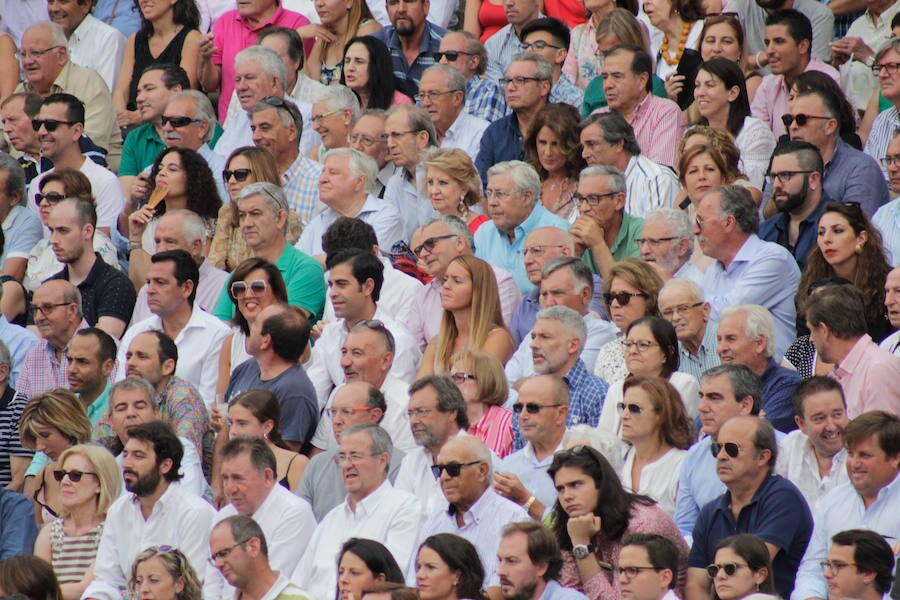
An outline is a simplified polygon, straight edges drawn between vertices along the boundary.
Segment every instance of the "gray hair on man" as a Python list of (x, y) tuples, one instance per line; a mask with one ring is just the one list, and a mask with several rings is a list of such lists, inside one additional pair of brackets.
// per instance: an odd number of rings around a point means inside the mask
[(407, 120), (409, 131), (416, 133), (424, 131), (428, 134), (428, 147), (437, 146), (437, 136), (435, 127), (431, 118), (426, 110), (411, 104), (394, 104), (385, 112), (388, 118), (397, 113), (405, 113)]
[(282, 91), (286, 91), (287, 79), (287, 75), (285, 65), (277, 53), (268, 47), (260, 46), (249, 46), (237, 54), (234, 60), (236, 68), (246, 62), (255, 62), (264, 73), (279, 79)]
[(660, 291), (660, 297), (666, 291), (680, 289), (686, 291), (693, 298), (695, 302), (705, 302), (705, 295), (701, 286), (691, 279), (683, 278), (672, 278), (665, 282)]
[(722, 310), (722, 318), (741, 315), (745, 315), (745, 334), (749, 340), (759, 340), (761, 335), (765, 335), (767, 340), (765, 351), (767, 357), (775, 356), (775, 326), (774, 319), (768, 309), (756, 304), (741, 304), (727, 307)]
[(561, 256), (550, 260), (544, 265), (541, 271), (541, 278), (545, 279), (555, 272), (562, 269), (568, 269), (573, 278), (573, 293), (578, 294), (586, 287), (593, 292), (593, 276), (589, 268), (582, 259), (572, 256)]
[(117, 393), (121, 391), (131, 391), (138, 390), (143, 391), (147, 394), (152, 406), (154, 410), (158, 408), (158, 399), (155, 388), (145, 379), (141, 377), (130, 376), (115, 383), (110, 389), (108, 396), (110, 400), (110, 412), (114, 403), (112, 401)]
[(203, 93), (197, 90), (189, 89), (174, 94), (170, 97), (169, 102), (182, 98), (190, 98), (194, 100), (194, 113), (193, 118), (200, 119), (206, 121), (208, 125), (208, 129), (203, 139), (204, 143), (210, 143), (214, 135), (217, 121), (214, 109), (208, 97)]
[(451, 234), (455, 235), (462, 236), (470, 249), (474, 249), (474, 237), (471, 231), (464, 221), (455, 215), (444, 215), (428, 220), (423, 226), (423, 228), (436, 223), (443, 223)]
[(8, 197), (20, 194), (20, 204), (22, 204), (22, 199), (24, 196), (26, 181), (26, 176), (23, 168), (17, 160), (5, 152), (0, 152), (0, 172), (7, 172), (5, 190), (3, 190)]
[(684, 238), (688, 240), (688, 251), (685, 259), (688, 260), (692, 255), (694, 248), (694, 238), (690, 219), (685, 211), (666, 207), (662, 207), (647, 212), (644, 217), (644, 223), (655, 220), (664, 221), (669, 228), (669, 237)]
[(324, 156), (323, 163), (330, 157), (339, 157), (343, 156), (347, 157), (349, 170), (351, 178), (366, 177), (366, 184), (365, 188), (367, 193), (371, 193), (374, 188), (378, 171), (378, 166), (374, 159), (359, 150), (344, 147), (346, 148), (337, 148), (329, 150)]
[(355, 123), (359, 118), (361, 114), (361, 108), (359, 100), (355, 93), (349, 88), (343, 85), (336, 84), (328, 86), (316, 94), (314, 104), (325, 103), (328, 112), (343, 110), (349, 110), (352, 115), (352, 123)]
[(447, 83), (449, 92), (463, 92), (463, 100), (465, 103), (465, 94), (467, 83), (465, 77), (461, 71), (449, 65), (441, 64), (436, 64), (427, 68), (423, 73), (434, 72), (440, 75), (443, 81)]
[(579, 353), (584, 347), (587, 335), (586, 327), (582, 316), (572, 309), (565, 306), (559, 305), (541, 309), (536, 316), (536, 320), (546, 319), (547, 320), (555, 320), (561, 323), (568, 334), (578, 337), (580, 341), (580, 346)]
[(68, 52), (68, 40), (66, 36), (64, 28), (59, 24), (55, 22), (49, 22), (45, 21), (36, 23), (28, 28), (26, 31), (33, 31), (37, 29), (44, 28), (49, 29), (51, 40), (55, 47), (59, 47)]
[[(363, 433), (370, 439), (371, 451), (373, 455), (387, 454), (389, 459), (393, 451), (393, 444), (390, 435), (379, 425), (372, 423), (360, 423), (349, 427), (342, 432), (341, 437), (342, 438), (359, 433)], [(387, 475), (390, 464), (386, 465), (384, 474)]]
[(584, 168), (579, 175), (579, 184), (583, 182), (586, 178), (593, 176), (604, 176), (609, 177), (609, 193), (624, 193), (626, 190), (626, 181), (622, 172), (615, 167), (607, 165), (594, 165)]
[[(273, 215), (277, 215), (279, 210), (284, 210), (287, 215), (289, 208), (286, 196), (283, 190), (280, 186), (267, 182), (256, 182), (248, 185), (240, 191), (236, 201), (239, 208), (240, 202), (250, 197), (256, 196), (260, 196), (271, 211)], [(286, 217), (283, 232), (287, 234), (288, 220)]]
[(517, 193), (523, 195), (527, 192), (532, 192), (532, 203), (536, 205), (540, 199), (541, 182), (537, 171), (530, 165), (522, 161), (514, 160), (497, 163), (488, 169), (487, 173), (488, 179), (493, 176), (504, 174), (510, 175)]
[(510, 62), (529, 62), (535, 65), (534, 77), (542, 81), (552, 82), (553, 72), (553, 66), (542, 56), (535, 53), (525, 52), (521, 52), (513, 56)]
[(201, 241), (205, 244), (209, 237), (206, 225), (202, 218), (195, 212), (188, 209), (175, 209), (173, 210), (168, 210), (161, 218), (176, 216), (182, 217), (182, 222), (181, 233), (189, 245), (197, 241)]
[(593, 114), (584, 119), (579, 125), (579, 133), (591, 125), (597, 124), (602, 138), (607, 144), (616, 145), (621, 141), (623, 142), (623, 150), (633, 156), (639, 155), (641, 151), (632, 127), (618, 111), (611, 111), (606, 113)]
[(720, 196), (718, 211), (722, 217), (733, 216), (743, 234), (757, 234), (759, 227), (759, 213), (750, 193), (744, 186), (731, 184), (716, 187), (707, 191), (704, 197), (717, 192)]

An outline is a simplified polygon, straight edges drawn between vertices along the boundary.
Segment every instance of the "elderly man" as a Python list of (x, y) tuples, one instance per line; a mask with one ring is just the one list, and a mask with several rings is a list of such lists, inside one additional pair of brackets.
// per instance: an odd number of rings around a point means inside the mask
[(830, 539), (839, 532), (854, 528), (868, 529), (889, 540), (896, 539), (900, 533), (896, 507), (900, 501), (900, 488), (897, 484), (900, 468), (900, 421), (895, 414), (877, 410), (865, 413), (851, 420), (844, 431), (844, 443), (847, 450), (846, 463), (850, 481), (842, 483), (820, 499), (815, 512), (815, 526), (812, 537), (797, 576), (792, 600), (823, 599), (829, 597), (828, 570), (824, 574), (819, 564), (828, 559), (828, 547)]
[(110, 91), (114, 90), (121, 66), (126, 45), (126, 37), (118, 30), (92, 15), (96, 3), (91, 0), (70, 2), (57, 0), (52, 0), (47, 3), (47, 11), (51, 21), (61, 25), (68, 40), (68, 53), (72, 62), (82, 67), (96, 71), (103, 79)]
[(370, 109), (363, 113), (354, 125), (349, 138), (350, 147), (369, 155), (376, 163), (379, 170), (374, 183), (373, 195), (380, 199), (384, 198), (387, 184), (397, 168), (388, 158), (387, 142), (383, 139), (386, 116), (384, 111), (377, 109)]
[[(325, 284), (321, 263), (287, 243), (288, 202), (284, 192), (280, 186), (265, 182), (251, 184), (242, 189), (236, 201), (241, 234), (252, 256), (264, 259), (276, 266), (283, 276), (287, 290), (288, 303), (302, 309), (313, 323), (321, 317), (324, 306)], [(234, 313), (234, 305), (227, 289), (223, 287), (213, 314), (222, 320), (230, 320)]]
[(738, 416), (730, 419), (722, 426), (711, 449), (716, 459), (718, 476), (728, 491), (702, 508), (693, 531), (693, 542), (688, 562), (688, 577), (685, 595), (690, 600), (707, 598), (709, 583), (706, 567), (715, 561), (715, 545), (726, 537), (739, 533), (757, 534), (765, 544), (772, 562), (775, 589), (781, 597), (787, 598), (793, 589), (796, 570), (808, 545), (813, 527), (812, 515), (802, 495), (794, 484), (774, 473), (777, 445), (774, 430), (765, 420), (751, 416)]
[(700, 200), (693, 232), (697, 236), (701, 250), (716, 261), (705, 273), (702, 285), (707, 300), (712, 307), (711, 318), (718, 322), (725, 307), (738, 304), (758, 304), (771, 311), (776, 323), (776, 356), (780, 356), (796, 336), (794, 295), (798, 286), (800, 271), (792, 255), (784, 248), (776, 244), (760, 240), (756, 233), (759, 227), (758, 209), (746, 189), (740, 186), (729, 185), (711, 189)]
[(716, 326), (710, 323), (711, 306), (705, 300), (702, 288), (689, 279), (673, 279), (666, 282), (661, 289), (658, 302), (661, 315), (674, 326), (679, 345), (679, 370), (692, 375), (699, 380), (707, 369), (718, 365)]
[[(897, 135), (898, 107), (900, 103), (900, 73), (891, 71), (884, 65), (893, 65), (900, 61), (900, 41), (894, 38), (889, 42), (879, 49), (874, 59), (872, 70), (877, 76), (881, 94), (892, 106), (878, 114), (873, 123), (864, 148), (866, 154), (877, 160), (881, 160), (886, 156), (894, 156), (898, 153), (890, 148), (891, 143)], [(887, 161), (883, 165), (887, 179), (891, 180), (890, 173), (894, 161)]]
[(506, 161), (526, 160), (522, 141), (530, 134), (532, 125), (539, 110), (547, 104), (551, 87), (552, 67), (544, 58), (534, 54), (516, 54), (505, 71), (505, 76), (500, 82), (504, 90), (507, 105), (513, 111), (503, 118), (493, 121), (484, 132), (481, 139), (481, 145), (475, 163), (483, 182), (488, 183), (489, 169)]
[[(2, 313), (0, 313), (0, 337), (10, 355), (10, 370), (7, 382), (10, 387), (16, 386), (26, 355), (31, 348), (38, 344), (39, 338), (30, 330), (20, 325), (10, 323)], [(0, 305), (2, 305), (3, 287), (0, 285)]]
[(345, 501), (331, 510), (320, 522), (294, 574), (294, 579), (310, 592), (311, 598), (330, 598), (337, 586), (337, 569), (335, 559), (343, 542), (352, 537), (368, 538), (384, 544), (398, 564), (407, 565), (415, 552), (414, 545), (424, 517), (420, 501), (413, 495), (391, 486), (387, 479), (392, 443), (386, 432), (375, 424), (363, 424), (350, 427), (342, 435), (336, 460), (341, 470), (347, 495)]
[(475, 235), (475, 256), (511, 272), (521, 292), (527, 295), (535, 285), (529, 280), (523, 263), (518, 254), (524, 247), (525, 239), (530, 232), (539, 227), (549, 226), (567, 230), (569, 226), (567, 222), (545, 209), (539, 200), (541, 186), (539, 177), (533, 167), (521, 161), (510, 161), (497, 164), (488, 170), (488, 181), (485, 194), (487, 201), (487, 212), (492, 219), (478, 228)]
[[(423, 351), (429, 340), (438, 334), (443, 313), (441, 302), (446, 270), (451, 261), (457, 257), (473, 254), (474, 239), (468, 226), (460, 219), (452, 215), (434, 219), (425, 224), (421, 231), (422, 242), (413, 249), (414, 254), (424, 266), (425, 270), (433, 279), (417, 293), (411, 308), (407, 325)], [(499, 293), (504, 322), (509, 323), (521, 297), (519, 290), (511, 274), (503, 269), (497, 267), (493, 267)]]
[(855, 287), (849, 284), (825, 286), (809, 297), (806, 303), (806, 321), (810, 331), (810, 339), (823, 362), (836, 365), (832, 376), (840, 382), (845, 395), (848, 415), (853, 418), (864, 412), (877, 409), (895, 413), (900, 412), (900, 388), (895, 383), (900, 375), (900, 358), (878, 347), (868, 335), (861, 294)]
[(0, 153), (0, 220), (4, 242), (0, 246), (0, 274), (21, 282), (26, 274), (28, 259), (31, 249), (43, 238), (43, 229), (38, 215), (26, 206), (25, 197), (26, 175), (21, 165), (10, 154)]
[(9, 146), (19, 154), (17, 160), (24, 170), (27, 185), (43, 170), (42, 165), (41, 147), (37, 132), (33, 131), (32, 119), (37, 117), (43, 100), (38, 94), (21, 92), (8, 95), (0, 104), (0, 120), (2, 124), (5, 139)]
[(552, 66), (552, 85), (548, 101), (552, 103), (569, 104), (577, 108), (582, 107), (584, 91), (572, 82), (568, 75), (562, 71), (563, 64), (566, 60), (571, 38), (569, 26), (558, 19), (550, 17), (542, 17), (529, 22), (521, 29), (520, 35), (522, 51), (533, 52), (545, 58)]
[(386, 44), (391, 53), (393, 73), (396, 81), (400, 82), (408, 92), (414, 95), (418, 93), (420, 79), (425, 69), (435, 63), (434, 53), (438, 51), (441, 39), (445, 33), (445, 29), (427, 20), (430, 7), (430, 0), (421, 0), (399, 1), (395, 0), (387, 3), (387, 15), (391, 23), (372, 35)]
[(503, 5), (508, 23), (488, 39), (485, 43), (485, 48), (488, 58), (486, 73), (488, 78), (497, 81), (503, 77), (511, 63), (515, 60), (514, 56), (523, 51), (521, 33), (525, 25), (542, 16), (539, 3), (535, 0), (511, 0)]
[(658, 267), (665, 279), (686, 279), (698, 284), (702, 283), (703, 274), (690, 260), (693, 254), (694, 242), (690, 220), (685, 211), (671, 208), (652, 209), (645, 215), (640, 236), (636, 241), (639, 247), (641, 259)]
[(888, 273), (885, 283), (885, 306), (887, 310), (887, 316), (892, 326), (899, 329), (881, 342), (880, 347), (896, 356), (900, 357), (900, 267), (896, 267)]
[[(67, 93), (76, 97), (86, 106), (86, 113), (82, 120), (83, 129), (93, 142), (108, 152), (107, 158), (111, 169), (117, 171), (122, 149), (122, 137), (117, 124), (110, 91), (100, 75), (90, 69), (79, 66), (71, 61), (67, 50), (68, 42), (63, 27), (56, 23), (45, 22), (33, 25), (24, 32), (20, 45), (20, 55), (25, 78), (15, 90), (36, 93), (45, 98), (52, 94)], [(99, 199), (98, 191), (95, 187), (94, 192)]]
[(643, 219), (627, 214), (624, 209), (626, 200), (625, 176), (614, 167), (598, 165), (584, 168), (580, 173), (577, 190), (572, 199), (581, 212), (569, 230), (575, 243), (575, 251), (590, 267), (592, 271), (606, 280), (614, 263), (625, 258), (639, 256), (639, 246), (637, 242), (643, 228)]
[[(221, 475), (225, 496), (228, 504), (220, 509), (213, 522), (214, 531), (216, 524), (234, 515), (240, 515), (253, 518), (266, 535), (270, 565), (282, 573), (290, 573), (295, 569), (316, 527), (316, 521), (309, 503), (295, 495), (276, 481), (277, 465), (275, 457), (264, 439), (239, 436), (227, 442), (221, 450)], [(204, 597), (221, 598), (230, 594), (230, 585), (214, 565), (206, 567), (206, 575), (203, 581)]]
[(659, 98), (651, 94), (653, 69), (650, 56), (641, 48), (634, 46), (618, 46), (605, 55), (601, 74), (604, 82), (604, 91), (609, 105), (599, 112), (618, 111), (632, 127), (638, 145), (649, 159), (662, 165), (675, 168), (675, 152), (684, 128), (684, 117), (677, 104), (666, 98)]
[(562, 564), (558, 544), (554, 535), (551, 531), (539, 523), (525, 521), (508, 524), (503, 530), (499, 547), (497, 551), (497, 571), (500, 587), (500, 592), (504, 600), (583, 600), (587, 597), (572, 588), (562, 587), (558, 581)]
[[(881, 233), (884, 247), (891, 260), (891, 265), (900, 266), (900, 201), (896, 198), (879, 208), (871, 220)], [(900, 130), (890, 142), (883, 160), (887, 168), (888, 179), (892, 194), (900, 194)]]
[(507, 107), (502, 88), (498, 84), (496, 80), (485, 76), (488, 59), (486, 49), (477, 36), (467, 31), (448, 31), (441, 40), (440, 49), (435, 56), (443, 64), (454, 67), (462, 73), (466, 81), (465, 100), (466, 110), (471, 115), (492, 123), (507, 114)]
[[(484, 568), (485, 578), (484, 582), (487, 589), (499, 585), (497, 573), (497, 541), (508, 524), (529, 519), (528, 513), (516, 503), (497, 494), (491, 487), (492, 471), (492, 461), (491, 452), (484, 442), (473, 436), (466, 435), (451, 439), (442, 448), (431, 470), (437, 477), (444, 497), (450, 507), (435, 512), (427, 519), (419, 533), (420, 543), (429, 536), (441, 533), (452, 533), (466, 539), (475, 546)], [(407, 579), (414, 580), (416, 568), (414, 561), (408, 570)]]
[(464, 74), (452, 66), (440, 64), (428, 68), (422, 75), (418, 97), (420, 106), (426, 110), (434, 125), (437, 136), (437, 145), (443, 149), (461, 149), (471, 156), (478, 156), (482, 135), (489, 125), (488, 121), (471, 115), (465, 111), (466, 97), (466, 79)]
[(304, 230), (295, 247), (309, 255), (318, 256), (323, 263), (322, 235), (339, 216), (358, 218), (370, 224), (376, 231), (380, 248), (390, 249), (395, 242), (404, 238), (402, 227), (402, 218), (397, 209), (385, 200), (380, 200), (371, 194), (377, 171), (377, 165), (371, 157), (353, 148), (338, 148), (327, 153), (319, 183), (319, 197), (326, 208), (312, 219)]
[(774, 321), (769, 311), (758, 305), (746, 304), (727, 307), (722, 312), (722, 317), (717, 330), (717, 352), (722, 364), (740, 364), (746, 366), (760, 378), (762, 385), (762, 403), (760, 408), (769, 422), (778, 430), (787, 433), (796, 429), (795, 412), (791, 398), (802, 379), (795, 370), (781, 366), (775, 359)]

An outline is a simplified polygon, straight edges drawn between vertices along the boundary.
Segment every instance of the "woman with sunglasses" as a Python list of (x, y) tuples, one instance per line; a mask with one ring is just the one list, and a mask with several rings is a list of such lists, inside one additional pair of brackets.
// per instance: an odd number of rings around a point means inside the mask
[(342, 60), (343, 66), (340, 76), (340, 84), (349, 87), (359, 99), (361, 110), (374, 109), (387, 110), (392, 104), (412, 104), (412, 99), (397, 89), (392, 67), (390, 51), (382, 41), (370, 35), (352, 37), (346, 44)]
[(378, 583), (387, 582), (403, 584), (405, 580), (402, 571), (391, 553), (383, 544), (373, 540), (353, 537), (346, 541), (341, 548), (337, 561), (337, 587), (336, 600), (362, 600), (364, 590)]
[(747, 63), (757, 61), (748, 61), (745, 52), (745, 35), (743, 27), (736, 14), (712, 14), (707, 10), (708, 16), (704, 18), (700, 39), (700, 54), (704, 62), (717, 58), (723, 58), (737, 64), (742, 72), (748, 98), (751, 103), (762, 80), (758, 63), (752, 66)]
[(484, 575), (484, 568), (473, 544), (464, 538), (450, 533), (441, 533), (427, 537), (419, 548), (415, 562), (416, 584), (419, 591), (419, 600), (487, 600), (482, 590)]
[[(460, 149), (439, 149), (428, 155), (425, 160), (425, 191), (435, 211), (442, 216), (456, 216), (465, 222), (474, 236), (480, 225), (490, 220), (484, 215), (470, 209), (482, 201), (482, 183), (471, 157)], [(419, 244), (413, 244), (414, 249)]]
[(43, 458), (36, 457), (26, 475), (24, 493), (34, 500), (37, 523), (42, 524), (57, 517), (62, 506), (62, 498), (59, 484), (51, 474), (59, 467), (56, 462), (65, 450), (75, 445), (90, 442), (92, 425), (83, 405), (73, 393), (62, 387), (32, 396), (23, 410), (19, 424), (20, 439), (24, 447), (44, 454)]
[(573, 200), (576, 191), (579, 172), (586, 167), (579, 141), (578, 125), (580, 121), (578, 110), (567, 104), (548, 104), (538, 111), (529, 134), (523, 143), (529, 162), (539, 174), (541, 181), (540, 203), (549, 211), (573, 223), (578, 214), (578, 208)]
[(110, 452), (101, 446), (79, 444), (66, 450), (60, 456), (58, 462), (59, 467), (53, 471), (53, 477), (60, 484), (61, 496), (61, 515), (43, 526), (36, 541), (34, 553), (51, 564), (58, 580), (65, 600), (77, 600), (91, 581), (94, 561), (102, 533), (107, 511), (121, 493), (122, 487), (120, 468)]
[(203, 600), (202, 587), (195, 571), (187, 557), (179, 549), (166, 546), (153, 546), (140, 553), (136, 558), (132, 566), (129, 587), (135, 598), (158, 600)]
[(451, 359), (452, 365), (450, 375), (460, 391), (467, 406), (467, 414), (470, 425), (468, 433), (480, 439), (495, 453), (502, 459), (513, 451), (512, 412), (503, 406), (507, 398), (508, 390), (507, 379), (501, 363), (494, 357), (484, 352), (466, 349), (455, 354)]
[(767, 546), (758, 536), (750, 534), (739, 534), (723, 539), (717, 544), (714, 557), (715, 562), (707, 567), (707, 572), (711, 580), (711, 600), (740, 600), (752, 594), (775, 594), (772, 563)]
[(658, 315), (657, 298), (663, 283), (657, 271), (646, 262), (636, 258), (627, 258), (614, 264), (608, 277), (603, 283), (603, 298), (607, 314), (614, 325), (618, 328), (617, 339), (607, 343), (599, 351), (593, 369), (594, 374), (609, 382), (617, 381), (625, 378), (629, 372), (625, 360), (625, 348), (626, 334), (632, 322), (644, 317)]
[(373, 16), (365, 0), (318, 0), (314, 5), (321, 25), (307, 26), (315, 28), (315, 42), (308, 56), (303, 69), (307, 76), (326, 85), (337, 84), (341, 78), (343, 62), (347, 41), (359, 36), (366, 36), (374, 33), (382, 28)]
[(478, 349), (495, 357), (504, 365), (516, 350), (512, 337), (504, 322), (501, 311), (497, 283), (492, 267), (487, 262), (470, 255), (461, 255), (452, 260), (446, 269), (441, 300), (443, 312), (439, 334), (430, 340), (426, 347), (417, 377), (450, 372), (452, 355), (464, 349)]
[[(237, 207), (237, 197), (241, 190), (251, 183), (266, 182), (278, 185), (282, 184), (275, 161), (269, 152), (260, 148), (249, 146), (236, 148), (229, 156), (222, 176), (227, 187), (230, 201), (222, 205), (217, 215), (216, 226), (207, 258), (214, 267), (230, 272), (243, 261), (250, 257), (250, 253), (240, 232)], [(302, 228), (299, 216), (293, 211), (288, 212), (288, 223), (287, 242), (293, 245), (299, 238)]]
[(643, 533), (657, 534), (673, 541), (679, 549), (679, 569), (677, 575), (676, 593), (682, 598), (685, 583), (688, 548), (671, 517), (662, 510), (653, 499), (626, 491), (614, 469), (602, 454), (589, 446), (579, 445), (556, 454), (547, 472), (556, 486), (558, 496), (552, 512), (553, 531), (562, 551), (563, 563), (559, 579), (561, 585), (581, 591), (592, 600), (606, 600), (619, 598), (614, 567), (618, 563), (623, 537), (628, 534)]

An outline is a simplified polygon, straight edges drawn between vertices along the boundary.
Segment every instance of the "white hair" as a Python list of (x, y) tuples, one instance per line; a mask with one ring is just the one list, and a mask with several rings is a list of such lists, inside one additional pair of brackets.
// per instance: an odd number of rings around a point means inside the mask
[(517, 193), (523, 196), (527, 191), (532, 191), (532, 202), (536, 205), (540, 199), (541, 182), (537, 171), (530, 165), (522, 161), (513, 160), (498, 163), (488, 169), (487, 173), (488, 177), (504, 174), (510, 175)]
[(234, 60), (235, 68), (248, 61), (256, 63), (264, 73), (279, 79), (282, 91), (286, 91), (287, 77), (285, 65), (277, 53), (268, 47), (260, 46), (249, 46), (237, 54)]
[(776, 351), (775, 344), (775, 326), (774, 319), (769, 310), (759, 305), (753, 304), (742, 304), (726, 307), (722, 312), (722, 318), (730, 316), (744, 315), (746, 319), (745, 326), (745, 334), (749, 340), (759, 340), (761, 335), (766, 335), (766, 356), (770, 357), (774, 356)]
[(347, 147), (331, 149), (324, 155), (323, 162), (330, 156), (345, 156), (348, 160), (348, 166), (351, 178), (356, 178), (361, 176), (366, 178), (366, 183), (365, 188), (367, 193), (371, 193), (374, 187), (378, 171), (377, 163), (368, 155), (358, 150)]
[(361, 112), (360, 102), (354, 91), (344, 85), (336, 84), (326, 87), (317, 94), (314, 103), (325, 103), (329, 111), (346, 110), (350, 110), (352, 114), (352, 123), (354, 123), (360, 118)]
[(541, 309), (536, 316), (536, 320), (540, 319), (555, 320), (561, 323), (567, 332), (571, 335), (578, 337), (580, 341), (580, 347), (579, 352), (584, 349), (587, 333), (586, 327), (582, 316), (572, 309), (568, 307), (559, 305)]
[(688, 251), (685, 258), (688, 261), (692, 255), (694, 248), (694, 238), (690, 219), (685, 211), (666, 207), (651, 210), (644, 215), (644, 223), (653, 220), (660, 220), (664, 222), (668, 225), (670, 232), (670, 236), (680, 238), (688, 239)]

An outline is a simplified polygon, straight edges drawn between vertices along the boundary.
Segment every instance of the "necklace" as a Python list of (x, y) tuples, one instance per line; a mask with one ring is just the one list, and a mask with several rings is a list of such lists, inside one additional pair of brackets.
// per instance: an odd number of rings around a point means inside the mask
[(680, 61), (684, 52), (688, 35), (692, 26), (692, 23), (685, 21), (682, 27), (682, 32), (677, 51), (674, 58), (670, 58), (668, 50), (668, 36), (664, 36), (660, 51), (661, 56), (668, 66), (676, 66)]

